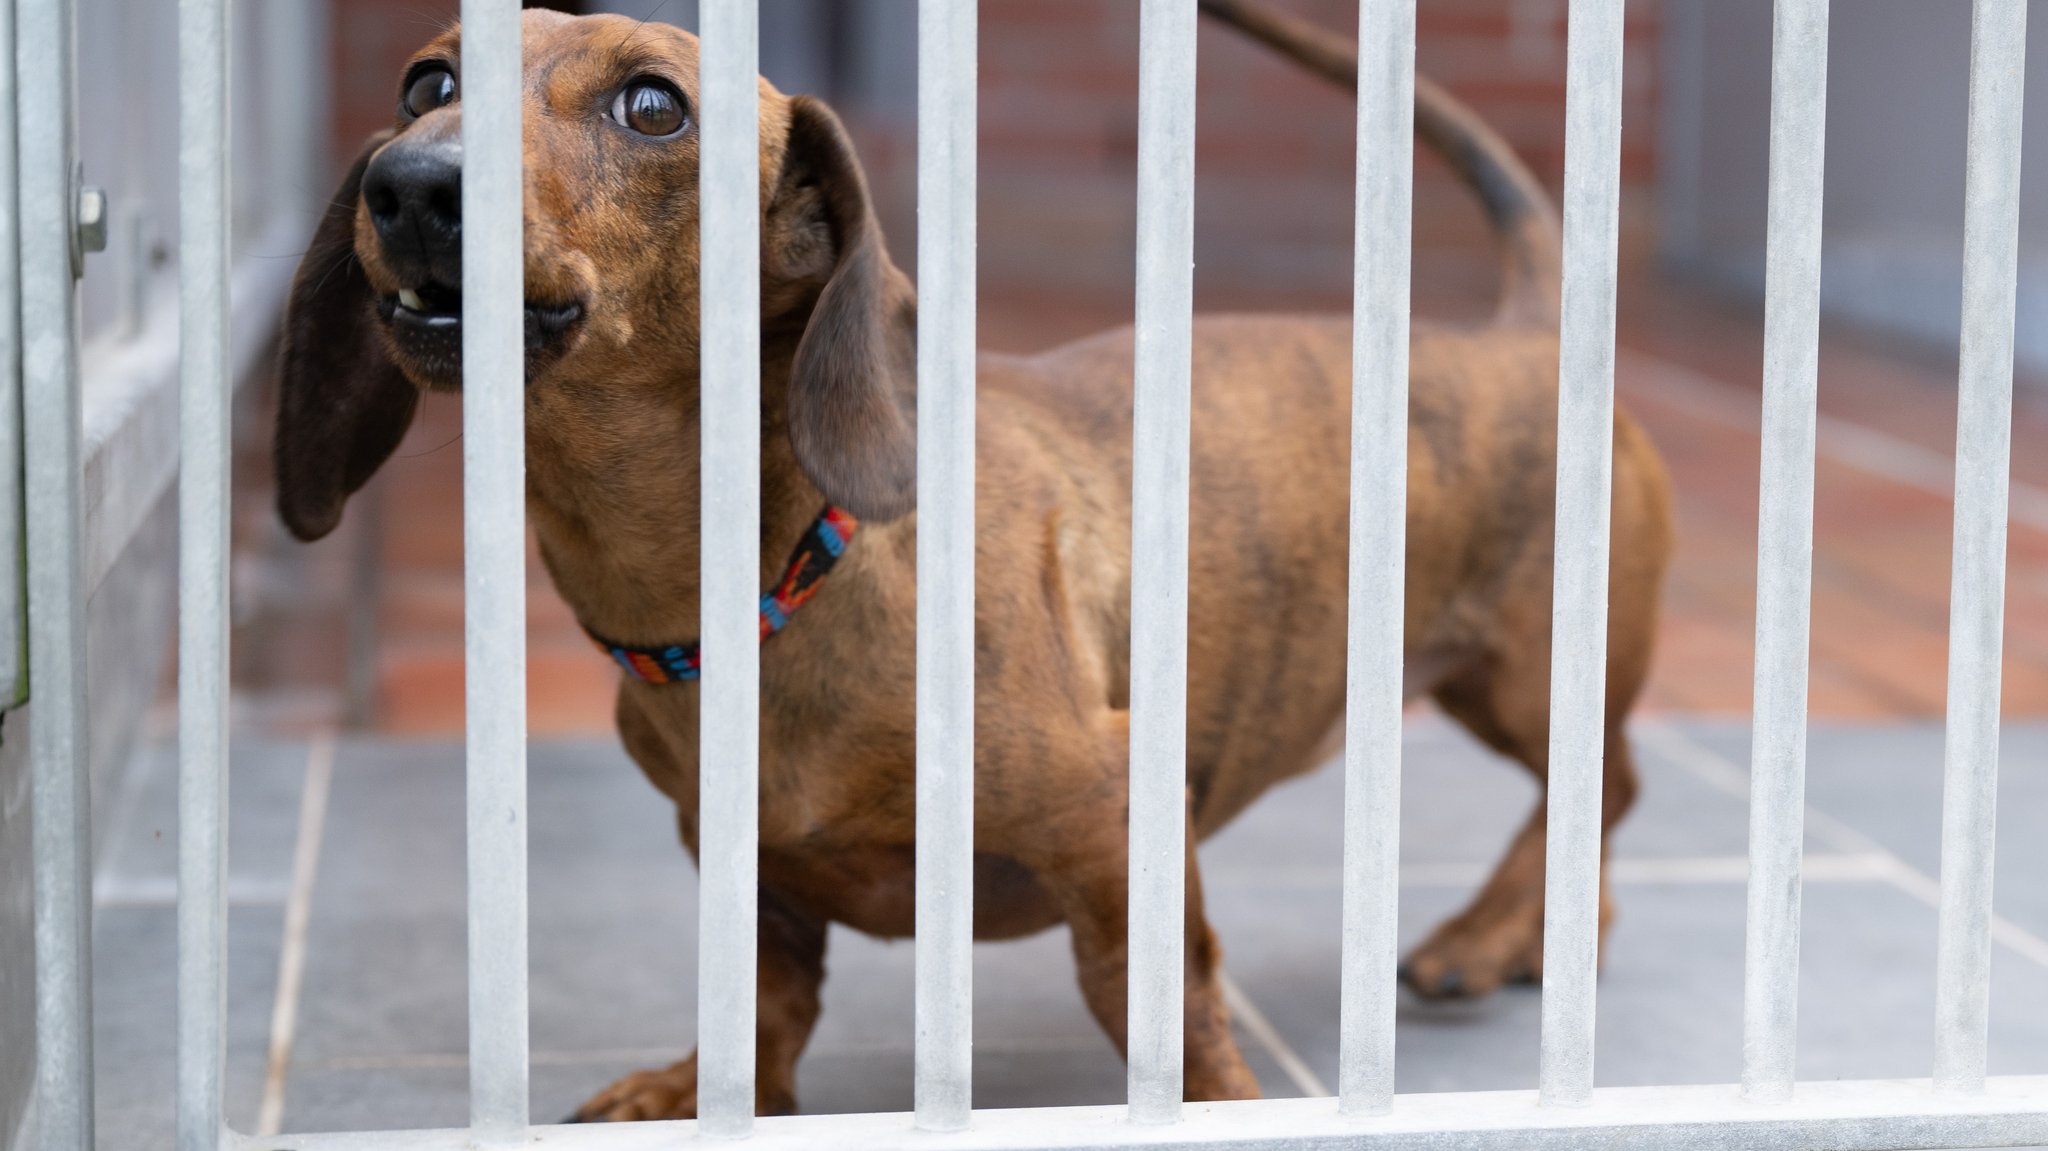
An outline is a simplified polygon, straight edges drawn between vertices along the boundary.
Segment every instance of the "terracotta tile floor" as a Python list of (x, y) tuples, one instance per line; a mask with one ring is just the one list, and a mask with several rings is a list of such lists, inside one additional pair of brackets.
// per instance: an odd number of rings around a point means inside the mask
[[(255, 418), (239, 464), (240, 700), (250, 718), (275, 731), (330, 725), (347, 717), (350, 589), (373, 567), (381, 590), (368, 677), (368, 726), (394, 734), (442, 734), (460, 731), (463, 709), (459, 407), (451, 397), (430, 397), (408, 439), (334, 537), (308, 548), (285, 540), (269, 511), (266, 450)], [(1830, 330), (1823, 341), (1811, 702), (1816, 715), (1839, 718), (1936, 717), (1944, 701), (1953, 408), (1952, 359)], [(1682, 288), (1644, 281), (1623, 292), (1618, 381), (1623, 404), (1645, 425), (1671, 466), (1678, 500), (1679, 542), (1647, 704), (1674, 713), (1743, 713), (1750, 705), (1758, 480), (1757, 417), (1762, 328), (1753, 313)], [(2011, 535), (2004, 707), (2009, 714), (2048, 714), (2048, 457), (2030, 449), (2048, 441), (2048, 406), (2026, 387), (2015, 420), (2015, 518)], [(614, 672), (589, 646), (533, 558), (529, 558), (529, 719), (536, 734), (609, 731)], [(983, 305), (983, 346), (1026, 352), (1122, 321), (1127, 304), (989, 295)], [(1202, 308), (1275, 307), (1275, 302), (1203, 298)], [(1286, 302), (1341, 309), (1343, 300)]]

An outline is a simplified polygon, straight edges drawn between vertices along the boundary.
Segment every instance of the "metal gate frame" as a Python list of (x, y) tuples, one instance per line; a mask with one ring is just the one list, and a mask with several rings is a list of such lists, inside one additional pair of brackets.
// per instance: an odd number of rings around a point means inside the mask
[[(1828, 0), (1776, 0), (1744, 1061), (1741, 1085), (1597, 1090), (1592, 1085), (1624, 0), (1572, 0), (1569, 25), (1551, 749), (1541, 1055), (1538, 1090), (1397, 1096), (1392, 1092), (1415, 0), (1361, 0), (1340, 1093), (1338, 1098), (1182, 1104), (1181, 983), (1195, 0), (1141, 0), (1133, 601), (1129, 1105), (978, 1112), (970, 1108), (976, 10), (972, 0), (919, 0), (919, 587), (915, 1111), (905, 1114), (753, 1118), (758, 672), (757, 0), (704, 0), (701, 173), (705, 282), (738, 286), (703, 300), (704, 548), (699, 1120), (575, 1128), (529, 1126), (527, 1037), (519, 15), (516, 0), (465, 0), (464, 405), (471, 1125), (465, 1129), (251, 1138), (223, 1119), (227, 613), (227, 0), (181, 0), (183, 476), (181, 484), (179, 1144), (181, 1150), (446, 1149), (544, 1143), (609, 1149), (746, 1139), (759, 1148), (1947, 1148), (2048, 1142), (2048, 1077), (1987, 1077), (1991, 888), (2026, 0), (1974, 0), (1935, 1064), (1931, 1080), (1794, 1083)], [(34, 730), (39, 1145), (51, 1151), (91, 1147), (88, 867), (74, 271), (77, 262), (67, 0), (18, 0), (20, 234)]]

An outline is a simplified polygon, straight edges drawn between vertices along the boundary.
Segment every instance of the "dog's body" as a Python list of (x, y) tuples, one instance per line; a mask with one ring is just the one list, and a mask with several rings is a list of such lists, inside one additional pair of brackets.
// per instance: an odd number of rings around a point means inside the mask
[[(858, 536), (807, 607), (761, 651), (761, 911), (757, 1090), (764, 1111), (793, 1108), (795, 1063), (816, 1018), (828, 921), (884, 936), (910, 935), (913, 922), (915, 517), (911, 510), (912, 290), (883, 254), (852, 151), (824, 106), (763, 88), (763, 586), (828, 500), (864, 517)], [(696, 634), (699, 571), (694, 141), (684, 134), (639, 140), (550, 122), (650, 70), (686, 101), (695, 87), (695, 43), (685, 33), (527, 13), (528, 93), (529, 505), (547, 563), (562, 593), (591, 631), (628, 644), (669, 644)], [(1086, 1001), (1120, 1047), (1125, 1020), (1127, 677), (1130, 580), (1131, 333), (1123, 329), (1030, 358), (983, 356), (979, 370), (975, 820), (977, 937), (1004, 938), (1069, 924)], [(1207, 317), (1195, 325), (1188, 749), (1191, 842), (1218, 829), (1272, 784), (1326, 759), (1343, 716), (1350, 351), (1346, 319)], [(1557, 346), (1542, 217), (1537, 242), (1509, 246), (1511, 315), (1482, 329), (1417, 326), (1412, 346), (1406, 633), (1409, 695), (1428, 694), (1488, 744), (1544, 774), (1547, 728)], [(366, 150), (295, 286), (279, 444), (281, 508), (300, 535), (321, 535), (403, 431), (418, 386), (449, 386), (444, 320), (410, 284), (446, 283), (448, 241), (425, 239), (389, 170), (445, 147), (455, 116), (445, 103), (402, 118), (396, 141)], [(1607, 767), (1609, 824), (1628, 805), (1634, 779), (1620, 726), (1645, 675), (1670, 522), (1664, 475), (1649, 443), (1624, 418), (1616, 420)], [(1540, 807), (1477, 902), (1410, 956), (1407, 979), (1425, 994), (1476, 994), (1540, 970), (1543, 821)], [(623, 681), (618, 728), (633, 759), (676, 804), (684, 843), (697, 847), (697, 693), (693, 686)], [(1257, 1094), (1230, 1034), (1192, 846), (1188, 862), (1187, 1094), (1199, 1100)], [(695, 1111), (695, 1060), (625, 1079), (584, 1106), (584, 1118), (687, 1116)], [(430, 65), (457, 55), (452, 32), (421, 53)], [(406, 91), (437, 91), (416, 63)]]

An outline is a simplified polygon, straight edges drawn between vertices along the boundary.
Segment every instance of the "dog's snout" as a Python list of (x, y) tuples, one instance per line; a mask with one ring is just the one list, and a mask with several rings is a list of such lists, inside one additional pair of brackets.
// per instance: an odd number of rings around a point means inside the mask
[(414, 145), (400, 140), (382, 150), (366, 168), (361, 186), (363, 199), (386, 256), (400, 265), (415, 259), (425, 265), (459, 257), (461, 237), (461, 168), (459, 147), (451, 141)]

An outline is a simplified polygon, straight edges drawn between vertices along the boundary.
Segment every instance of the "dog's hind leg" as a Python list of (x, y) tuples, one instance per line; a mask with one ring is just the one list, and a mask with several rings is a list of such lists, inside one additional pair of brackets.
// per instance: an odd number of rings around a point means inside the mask
[[(1119, 809), (1116, 825), (1103, 824), (1094, 840), (1100, 848), (1069, 856), (1065, 869), (1042, 876), (1062, 904), (1071, 930), (1079, 982), (1087, 1006), (1121, 1053), (1127, 1056), (1128, 926), (1127, 826)], [(1184, 967), (1184, 1092), (1189, 1101), (1258, 1098), (1259, 1086), (1237, 1046), (1221, 989), (1221, 949), (1206, 919), (1192, 827), (1187, 836)], [(1085, 868), (1071, 863), (1076, 857), (1087, 860)]]
[[(1435, 999), (1483, 996), (1510, 982), (1533, 982), (1541, 979), (1547, 792), (1539, 796), (1537, 804), (1481, 891), (1461, 913), (1442, 924), (1402, 963), (1402, 980), (1419, 994)], [(1441, 685), (1434, 694), (1439, 706), (1490, 747), (1524, 765), (1542, 784), (1548, 780), (1548, 644), (1520, 645), (1518, 657), (1492, 658)], [(1601, 926), (1603, 937), (1612, 914), (1604, 867), (1606, 836), (1631, 806), (1637, 790), (1636, 773), (1622, 725), (1641, 682), (1640, 662), (1630, 651), (1611, 668), (1603, 772)]]
[[(823, 982), (826, 922), (800, 910), (767, 888), (761, 889), (757, 968), (756, 1079), (757, 1113), (766, 1115), (795, 1113), (795, 1068), (820, 1012), (819, 990)], [(583, 1122), (695, 1118), (697, 1103), (697, 1070), (695, 1053), (669, 1067), (632, 1073), (601, 1092), (577, 1109), (570, 1121)]]

